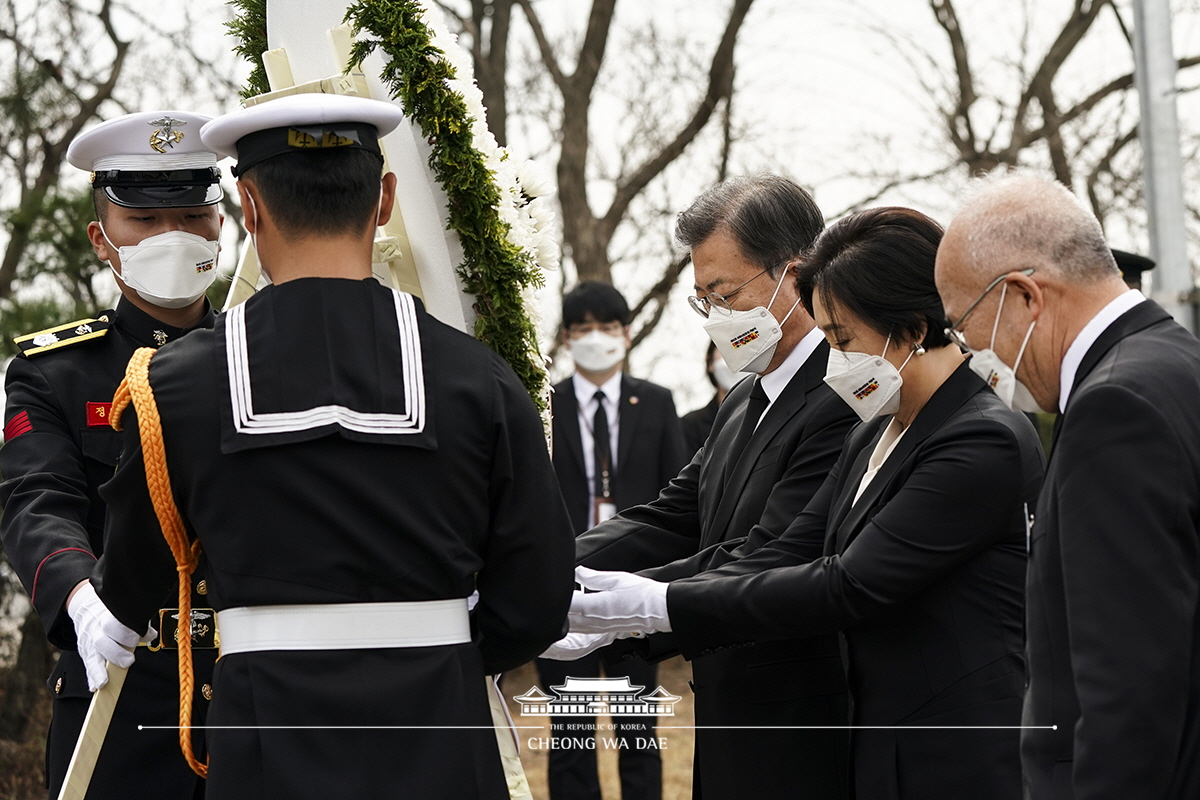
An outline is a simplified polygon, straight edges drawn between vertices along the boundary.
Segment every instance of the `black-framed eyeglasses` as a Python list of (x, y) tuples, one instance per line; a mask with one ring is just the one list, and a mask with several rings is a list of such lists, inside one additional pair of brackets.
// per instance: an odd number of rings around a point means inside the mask
[(947, 325), (944, 330), (944, 334), (952, 341), (965, 349), (969, 349), (963, 336), (959, 329), (967, 318), (994, 288), (999, 285), (1009, 276), (1015, 272), (1027, 276), (1032, 275), (1035, 271), (1034, 266), (1019, 270), (1011, 270), (998, 276), (988, 284), (983, 291), (968, 307), (956, 321)]
[(693, 310), (704, 318), (708, 318), (714, 307), (727, 312), (733, 311), (731, 300), (744, 288), (759, 277), (770, 270), (764, 269), (726, 295), (711, 292), (701, 297), (693, 295), (688, 295), (688, 301)]

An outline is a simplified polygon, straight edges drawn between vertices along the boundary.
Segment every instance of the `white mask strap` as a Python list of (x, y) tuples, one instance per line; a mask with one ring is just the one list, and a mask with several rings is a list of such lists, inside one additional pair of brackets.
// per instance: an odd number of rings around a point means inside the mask
[[(772, 306), (782, 286), (782, 282), (786, 276), (791, 263), (785, 266), (771, 299), (767, 307), (768, 311)], [(780, 323), (780, 327), (788, 320), (800, 302), (799, 296)]]
[(97, 221), (98, 226), (102, 232), (102, 236), (111, 249), (119, 254), (119, 250), (111, 241), (107, 235), (102, 221), (98, 220)]
[(783, 280), (787, 273), (787, 267), (785, 266), (767, 307), (768, 311), (772, 306), (781, 288)]
[(1035, 318), (1032, 322), (1024, 338), (1013, 367), (1013, 373), (1015, 378), (1016, 371), (1021, 361), (1027, 345), (1037, 321)]
[(1005, 280), (1002, 290), (1000, 301), (995, 319), (991, 336), (991, 341), (988, 348), (994, 350), (994, 342), (1006, 294), (1007, 288), (1007, 283)]
[[(255, 226), (257, 230), (259, 218), (255, 201), (251, 193), (247, 192), (246, 195), (250, 203), (251, 207), (254, 212), (254, 216)], [(256, 235), (255, 233), (250, 235)]]
[(797, 298), (796, 302), (793, 305), (780, 323), (780, 327), (788, 320), (795, 309), (800, 303), (800, 298)]
[(255, 232), (249, 234), (259, 269), (260, 275), (264, 277), (268, 285), (273, 285), (273, 281), (268, 271), (266, 270), (257, 245), (257, 232), (261, 219), (257, 211), (257, 206), (252, 194), (247, 191), (246, 196), (254, 213), (255, 228)]

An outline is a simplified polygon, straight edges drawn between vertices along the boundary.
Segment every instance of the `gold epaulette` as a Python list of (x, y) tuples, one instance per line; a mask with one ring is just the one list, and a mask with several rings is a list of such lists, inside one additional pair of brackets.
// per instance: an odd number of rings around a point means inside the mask
[(106, 314), (97, 319), (82, 319), (34, 333), (21, 336), (14, 339), (24, 357), (31, 357), (88, 340), (102, 337), (106, 334), (110, 324)]

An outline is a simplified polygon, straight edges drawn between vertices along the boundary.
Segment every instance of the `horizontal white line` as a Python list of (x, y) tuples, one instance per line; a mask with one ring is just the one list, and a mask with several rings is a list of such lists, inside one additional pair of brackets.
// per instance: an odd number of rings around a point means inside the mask
[[(309, 726), (299, 725), (289, 726), (283, 725), (209, 726), (201, 725), (199, 726), (186, 726), (192, 730), (403, 730), (407, 729), (422, 730), (444, 729), (463, 730), (493, 730), (495, 726), (475, 726), (413, 725), (409, 726), (399, 725), (388, 726), (356, 725), (345, 726), (315, 725)], [(139, 725), (137, 730), (179, 730), (181, 726), (153, 725)], [(544, 726), (515, 726), (515, 729), (541, 730)]]
[[(1057, 730), (1059, 726), (1002, 726), (932, 725), (928, 726), (914, 725), (782, 726), (760, 726), (754, 725), (732, 726), (680, 726), (654, 725), (658, 729), (719, 730)], [(440, 725), (350, 726), (313, 725), (309, 726), (290, 726), (248, 725), (244, 726), (188, 726), (194, 730), (400, 730), (407, 729), (422, 730), (445, 729), (463, 730), (480, 729), (493, 729), (494, 726), (444, 726)], [(165, 726), (139, 725), (137, 730), (179, 730), (180, 726)], [(533, 726), (512, 726), (516, 730), (543, 730), (545, 725)]]
[(965, 725), (858, 725), (836, 726), (825, 725), (803, 726), (675, 726), (657, 725), (661, 729), (671, 729), (676, 728), (697, 730), (702, 729), (750, 729), (811, 730), (997, 730), (1058, 730), (1058, 725), (1044, 726), (995, 726), (979, 725), (975, 726)]

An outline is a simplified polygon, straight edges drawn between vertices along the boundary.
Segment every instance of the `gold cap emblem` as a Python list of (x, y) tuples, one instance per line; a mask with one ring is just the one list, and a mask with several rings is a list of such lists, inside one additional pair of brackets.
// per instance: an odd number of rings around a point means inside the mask
[(184, 132), (175, 130), (175, 126), (185, 126), (186, 122), (168, 116), (149, 122), (150, 125), (157, 126), (150, 136), (149, 143), (154, 152), (165, 153), (167, 148), (172, 148), (184, 139)]

